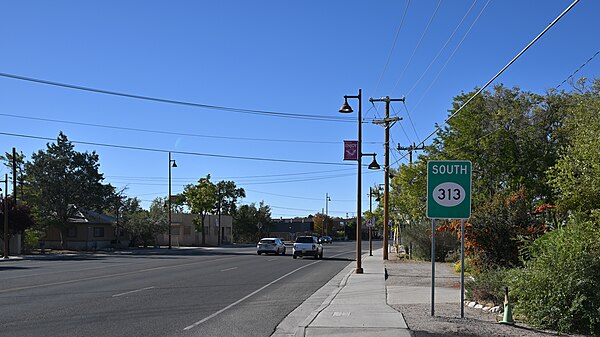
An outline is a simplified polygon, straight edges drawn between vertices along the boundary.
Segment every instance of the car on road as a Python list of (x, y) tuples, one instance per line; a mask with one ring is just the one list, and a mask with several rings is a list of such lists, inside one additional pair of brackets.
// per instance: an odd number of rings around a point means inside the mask
[(280, 254), (285, 255), (286, 251), (285, 244), (278, 238), (262, 238), (257, 244), (257, 254), (260, 255), (263, 253), (268, 254), (274, 254), (278, 255)]
[(316, 259), (323, 259), (323, 247), (318, 237), (314, 236), (298, 236), (293, 246), (293, 258), (295, 259), (300, 256), (312, 256)]
[(322, 238), (321, 236), (321, 241), (323, 244), (328, 243), (326, 244), (331, 244), (333, 240), (334, 239), (330, 236), (323, 236)]

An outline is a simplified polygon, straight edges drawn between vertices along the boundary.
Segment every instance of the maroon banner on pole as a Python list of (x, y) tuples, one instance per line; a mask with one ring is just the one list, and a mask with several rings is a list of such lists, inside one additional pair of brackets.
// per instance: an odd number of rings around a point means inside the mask
[(357, 161), (358, 159), (358, 141), (350, 140), (344, 140), (344, 160), (352, 160)]

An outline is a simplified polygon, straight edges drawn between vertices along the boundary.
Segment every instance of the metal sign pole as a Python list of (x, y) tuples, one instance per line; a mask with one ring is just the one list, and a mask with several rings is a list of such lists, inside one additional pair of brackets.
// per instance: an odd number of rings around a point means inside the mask
[(431, 223), (432, 232), (432, 236), (431, 240), (432, 244), (431, 249), (431, 260), (432, 264), (431, 267), (432, 271), (431, 292), (431, 316), (434, 316), (435, 290), (435, 219), (432, 219), (432, 225)]
[(465, 268), (464, 261), (464, 251), (465, 247), (464, 242), (465, 232), (465, 228), (464, 219), (461, 219), (461, 318), (464, 318), (464, 266)]

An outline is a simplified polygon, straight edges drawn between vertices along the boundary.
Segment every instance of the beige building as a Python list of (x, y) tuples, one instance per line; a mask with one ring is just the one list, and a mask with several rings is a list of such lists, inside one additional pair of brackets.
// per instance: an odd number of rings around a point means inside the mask
[[(196, 231), (196, 226), (193, 221), (196, 218), (200, 218), (200, 215), (180, 213), (173, 213), (171, 216), (171, 246), (200, 246), (202, 243), (202, 234), (201, 230)], [(232, 217), (228, 215), (206, 215), (204, 220), (205, 244), (211, 246), (216, 246), (232, 243)], [(158, 236), (158, 245), (168, 245), (168, 233)]]

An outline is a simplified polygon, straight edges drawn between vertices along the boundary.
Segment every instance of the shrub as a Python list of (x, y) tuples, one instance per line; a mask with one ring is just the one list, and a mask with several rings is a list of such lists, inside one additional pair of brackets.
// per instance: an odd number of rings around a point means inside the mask
[(31, 228), (29, 228), (24, 231), (24, 237), (23, 239), (24, 247), (23, 247), (26, 252), (30, 252), (35, 249), (39, 247), (39, 241), (41, 238), (43, 234), (40, 230), (35, 229)]
[(488, 303), (490, 302), (499, 305), (504, 302), (504, 297), (506, 284), (506, 280), (508, 273), (508, 269), (500, 268), (483, 270), (475, 274), (473, 278), (465, 282), (465, 293), (467, 298), (482, 303)]
[(509, 278), (511, 292), (516, 296), (515, 312), (524, 316), (529, 324), (539, 327), (552, 329), (562, 332), (600, 335), (600, 272), (600, 227), (598, 223), (591, 222), (573, 223), (548, 233), (528, 245), (526, 253), (531, 257), (522, 268), (513, 270)]

